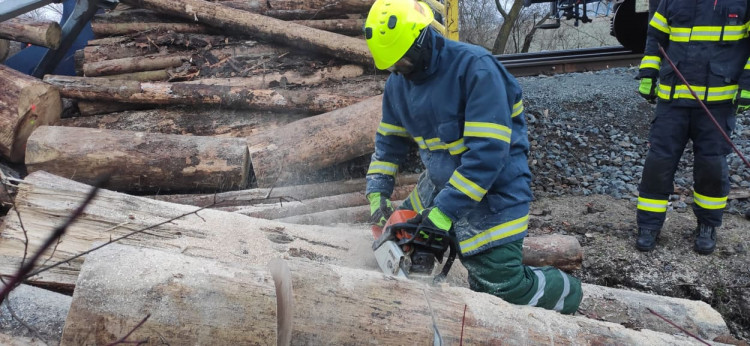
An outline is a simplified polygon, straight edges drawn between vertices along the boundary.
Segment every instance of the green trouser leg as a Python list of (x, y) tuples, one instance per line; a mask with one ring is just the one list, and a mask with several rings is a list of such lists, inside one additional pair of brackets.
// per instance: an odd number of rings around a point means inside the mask
[(492, 294), (514, 304), (535, 306), (558, 311), (564, 314), (571, 314), (577, 311), (582, 298), (582, 290), (580, 280), (565, 273), (556, 268), (547, 266), (539, 268), (522, 265), (522, 250), (523, 238), (519, 240), (500, 246), (479, 254), (461, 259), (463, 265), (468, 269), (469, 283), (472, 290)]

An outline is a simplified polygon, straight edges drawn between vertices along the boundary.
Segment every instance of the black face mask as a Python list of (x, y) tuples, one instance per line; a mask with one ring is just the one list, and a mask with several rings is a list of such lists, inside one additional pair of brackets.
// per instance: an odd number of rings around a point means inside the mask
[(403, 63), (399, 66), (393, 65), (396, 72), (401, 74), (408, 80), (417, 80), (427, 77), (426, 72), (432, 59), (432, 33), (430, 27), (425, 27), (416, 40), (405, 54), (404, 56), (412, 65), (410, 69)]

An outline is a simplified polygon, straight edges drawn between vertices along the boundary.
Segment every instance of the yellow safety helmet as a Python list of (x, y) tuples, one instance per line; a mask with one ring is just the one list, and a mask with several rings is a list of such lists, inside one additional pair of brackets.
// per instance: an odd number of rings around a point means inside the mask
[(398, 60), (402, 58), (418, 37), (421, 30), (430, 24), (434, 18), (432, 10), (427, 4), (413, 0), (376, 0), (369, 11), (364, 28), (367, 45), (372, 54), (377, 68), (383, 70), (393, 66)]

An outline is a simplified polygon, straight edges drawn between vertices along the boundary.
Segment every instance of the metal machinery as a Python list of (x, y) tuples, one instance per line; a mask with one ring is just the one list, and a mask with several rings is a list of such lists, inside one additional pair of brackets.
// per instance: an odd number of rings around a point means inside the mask
[[(40, 78), (54, 70), (68, 51), (84, 27), (93, 17), (96, 12), (101, 8), (105, 8), (109, 9), (113, 8), (118, 4), (119, 0), (77, 0), (74, 8), (71, 14), (64, 22), (62, 26), (62, 38), (59, 48), (54, 50), (50, 49), (46, 51), (36, 66), (31, 74), (36, 77)], [(21, 14), (34, 10), (52, 3), (59, 3), (63, 0), (11, 0), (0, 3), (0, 22), (13, 18)]]
[(436, 14), (435, 19), (432, 24), (433, 27), (446, 37), (453, 40), (459, 40), (459, 27), (458, 22), (459, 14), (459, 10), (458, 6), (459, 0), (422, 0), (431, 7)]
[[(658, 5), (658, 0), (613, 0), (613, 7), (614, 15), (612, 19), (610, 33), (626, 48), (638, 53), (643, 52), (645, 46), (647, 27), (651, 12), (655, 10)], [(601, 1), (599, 0), (524, 0), (524, 6), (540, 3), (550, 3), (550, 16), (555, 22), (539, 26), (543, 29), (551, 29), (560, 28), (560, 19), (575, 20), (575, 25), (593, 21), (588, 15), (590, 5)]]

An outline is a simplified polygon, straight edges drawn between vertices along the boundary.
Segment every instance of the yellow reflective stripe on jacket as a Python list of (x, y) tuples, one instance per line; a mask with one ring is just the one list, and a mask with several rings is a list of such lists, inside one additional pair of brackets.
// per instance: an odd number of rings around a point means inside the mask
[(451, 155), (457, 155), (462, 153), (467, 150), (469, 148), (465, 146), (463, 137), (454, 142), (450, 143), (446, 145)]
[(477, 137), (492, 138), (504, 141), (505, 142), (510, 143), (511, 129), (506, 126), (493, 123), (483, 122), (465, 122), (464, 137)]
[(523, 102), (522, 100), (521, 100), (516, 103), (513, 106), (511, 117), (512, 118), (517, 116), (522, 113), (524, 109)]
[(644, 55), (641, 62), (639, 67), (640, 69), (647, 68), (652, 68), (658, 70), (660, 69), (661, 59), (659, 56), (654, 56)]
[(403, 137), (410, 137), (410, 136), (405, 128), (398, 126), (381, 122), (379, 125), (377, 132), (382, 135), (386, 136), (391, 135)]
[(705, 209), (722, 209), (726, 207), (728, 196), (720, 197), (709, 197), (698, 193), (694, 191), (693, 196), (694, 203), (701, 207)]
[(379, 173), (394, 176), (396, 175), (398, 169), (398, 165), (389, 162), (383, 161), (372, 161), (366, 174), (372, 174)]
[[(704, 86), (697, 86), (691, 85), (692, 89), (702, 101), (722, 101), (733, 100), (738, 88), (737, 84), (724, 86), (710, 87), (708, 89)], [(676, 85), (674, 88), (674, 93), (672, 92), (673, 88), (668, 85), (659, 84), (657, 92), (658, 97), (665, 100), (676, 99), (696, 99), (685, 84)]]
[(440, 150), (448, 150), (447, 145), (440, 141), (440, 138), (431, 138), (424, 141), (424, 142), (429, 150), (431, 151)]
[(747, 23), (743, 25), (723, 26), (696, 26), (691, 28), (689, 27), (669, 27), (670, 41), (679, 42), (704, 41), (714, 42), (723, 41), (736, 41), (748, 37), (748, 25)]
[(665, 17), (661, 14), (659, 12), (655, 12), (654, 15), (649, 24), (652, 27), (667, 34), (670, 34), (670, 29), (668, 25), (667, 26), (667, 21)]
[(418, 213), (421, 213), (424, 208), (424, 207), (420, 199), (418, 193), (416, 185), (414, 189), (410, 194), (409, 196), (409, 200), (412, 206), (412, 209)]
[(529, 215), (527, 214), (526, 216), (495, 226), (459, 243), (460, 248), (462, 253), (467, 253), (491, 242), (527, 231)]
[(475, 183), (469, 180), (462, 175), (457, 171), (455, 171), (449, 180), (450, 184), (473, 200), (480, 201), (484, 196), (488, 191)]
[(654, 212), (658, 212), (665, 213), (667, 210), (668, 200), (661, 200), (651, 199), (640, 197), (638, 197), (637, 209), (647, 211)]
[(749, 58), (744, 67), (745, 70), (750, 70), (750, 60)]

